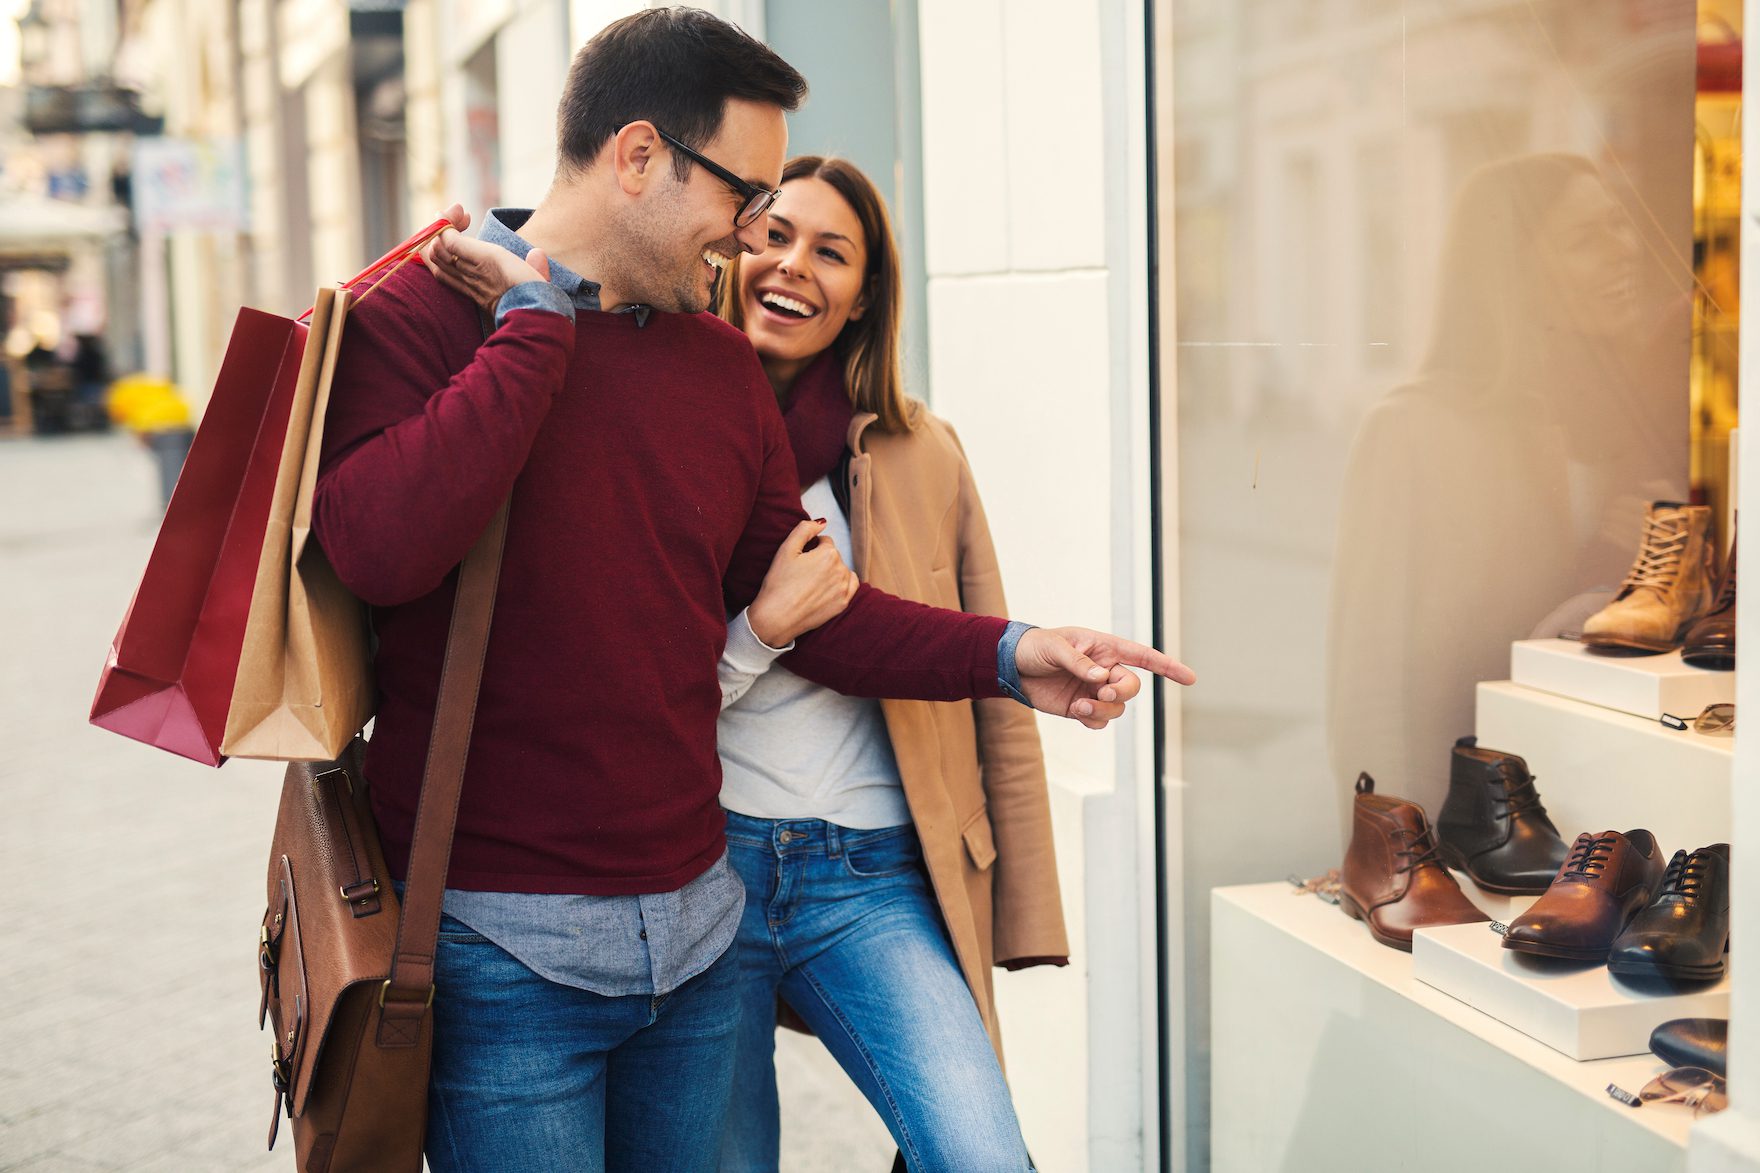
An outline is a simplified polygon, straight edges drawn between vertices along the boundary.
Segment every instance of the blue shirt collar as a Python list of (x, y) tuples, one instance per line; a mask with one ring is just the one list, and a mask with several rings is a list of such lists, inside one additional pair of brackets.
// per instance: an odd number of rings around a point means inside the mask
[[(517, 233), (533, 213), (533, 209), (519, 208), (494, 208), (486, 216), (479, 234), (481, 240), (502, 247), (524, 259), (534, 246)], [(582, 276), (553, 258), (549, 258), (549, 281), (567, 294), (578, 310), (601, 311), (600, 284)], [(638, 326), (645, 326), (652, 308), (644, 305), (631, 305), (614, 311), (635, 314)]]

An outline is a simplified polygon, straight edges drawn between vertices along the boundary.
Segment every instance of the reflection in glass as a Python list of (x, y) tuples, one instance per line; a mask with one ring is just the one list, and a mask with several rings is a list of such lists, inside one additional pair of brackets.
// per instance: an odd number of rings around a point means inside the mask
[(1509, 641), (1570, 620), (1565, 605), (1585, 592), (1616, 587), (1636, 552), (1646, 502), (1686, 491), (1691, 282), (1694, 0), (1170, 0), (1157, 51), (1170, 55), (1172, 186), (1157, 214), (1173, 248), (1166, 382), (1176, 393), (1181, 653), (1204, 668), (1203, 684), (1180, 697), (1184, 840), (1190, 1167), (1206, 1167), (1209, 888), (1326, 870), (1342, 858), (1340, 818), (1358, 770), (1437, 815), (1453, 739), (1473, 731), (1474, 683), (1508, 676)]
[(1488, 164), (1468, 178), (1457, 199), (1440, 263), (1431, 343), (1417, 374), (1370, 409), (1352, 446), (1340, 505), (1329, 622), (1329, 740), (1335, 780), (1364, 769), (1433, 812), (1440, 809), (1452, 739), (1473, 731), (1473, 684), (1507, 677), (1510, 641), (1579, 626), (1617, 584), (1631, 559), (1645, 502), (1679, 495), (1685, 450), (1659, 441), (1682, 400), (1648, 383), (1655, 348), (1678, 345), (1679, 315), (1657, 318), (1640, 313), (1641, 236), (1592, 163), (1578, 155), (1546, 152)]

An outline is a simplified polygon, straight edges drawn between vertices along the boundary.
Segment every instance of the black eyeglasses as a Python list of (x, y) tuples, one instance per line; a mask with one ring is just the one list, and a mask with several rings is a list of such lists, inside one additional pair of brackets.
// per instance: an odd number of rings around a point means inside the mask
[(657, 126), (655, 130), (664, 141), (700, 165), (731, 188), (742, 197), (743, 203), (734, 218), (735, 228), (744, 228), (765, 214), (780, 193), (750, 183)]

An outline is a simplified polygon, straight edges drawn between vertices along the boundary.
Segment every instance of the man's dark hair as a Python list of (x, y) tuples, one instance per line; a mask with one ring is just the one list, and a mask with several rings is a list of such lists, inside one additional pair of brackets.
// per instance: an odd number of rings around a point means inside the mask
[[(610, 138), (629, 122), (646, 119), (694, 148), (704, 147), (719, 132), (727, 99), (744, 99), (795, 111), (807, 93), (807, 83), (799, 73), (771, 49), (732, 24), (698, 8), (672, 7), (641, 11), (605, 27), (577, 53), (570, 68), (558, 113), (559, 172), (567, 175), (588, 166)], [(692, 162), (680, 152), (674, 152), (675, 172), (681, 180), (687, 176)]]

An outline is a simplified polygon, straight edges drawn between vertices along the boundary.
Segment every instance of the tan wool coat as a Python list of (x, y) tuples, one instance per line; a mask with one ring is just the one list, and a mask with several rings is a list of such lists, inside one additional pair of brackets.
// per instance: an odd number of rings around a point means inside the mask
[[(882, 708), (926, 866), (965, 978), (1000, 1056), (1001, 1046), (990, 971), (997, 964), (1033, 958), (1067, 958), (1069, 951), (1055, 860), (1045, 767), (1033, 711), (1005, 697), (972, 702), (882, 701)], [(991, 534), (963, 449), (951, 426), (915, 403), (915, 429), (893, 434), (874, 427), (876, 415), (858, 412), (850, 425), (850, 528), (854, 569), (863, 581), (897, 596), (950, 609), (1001, 616), (1008, 614)]]

